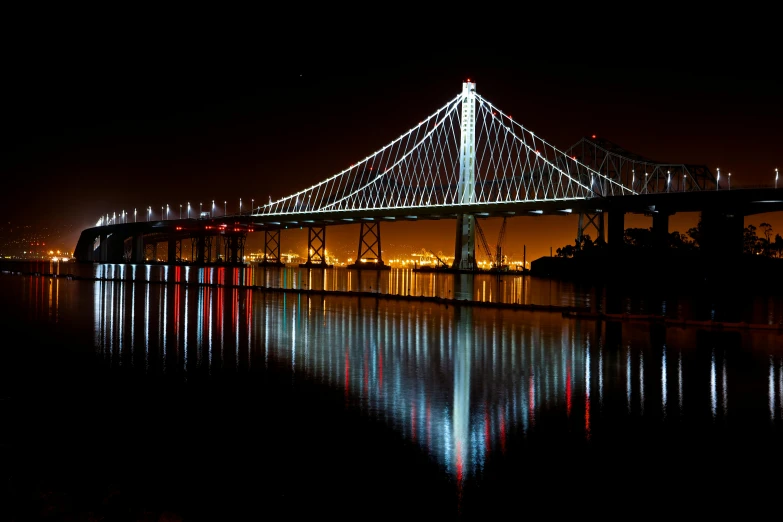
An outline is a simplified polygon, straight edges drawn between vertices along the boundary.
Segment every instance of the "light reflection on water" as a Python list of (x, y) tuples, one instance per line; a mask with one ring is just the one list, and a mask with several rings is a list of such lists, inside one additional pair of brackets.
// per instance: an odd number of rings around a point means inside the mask
[[(388, 299), (379, 294), (351, 296), (266, 291), (238, 284), (247, 270), (146, 267), (123, 267), (152, 279), (157, 269), (174, 281), (168, 284), (151, 284), (134, 279), (82, 281), (40, 276), (13, 277), (20, 282), (23, 312), (32, 323), (62, 323), (84, 317), (93, 349), (106, 366), (149, 376), (164, 375), (190, 382), (210, 382), (218, 376), (246, 376), (251, 370), (272, 373), (284, 369), (296, 378), (337, 390), (345, 407), (388, 426), (434, 460), (460, 489), (481, 481), (498, 459), (512, 458), (523, 447), (535, 452), (542, 439), (565, 437), (592, 447), (623, 436), (628, 426), (639, 426), (652, 437), (639, 446), (657, 441), (670, 426), (685, 426), (702, 436), (761, 423), (774, 435), (783, 428), (783, 336), (772, 330), (715, 331), (624, 322), (609, 323), (564, 317), (557, 313), (521, 311)], [(280, 272), (289, 282), (298, 280), (299, 271)], [(208, 284), (175, 284), (194, 277)]]
[(253, 287), (302, 291), (325, 291), (371, 293), (432, 298), (469, 300), (479, 302), (526, 305), (571, 307), (585, 311), (629, 314), (633, 316), (651, 316), (677, 320), (716, 321), (762, 325), (783, 328), (783, 295), (764, 295), (763, 291), (748, 289), (747, 295), (736, 295), (713, 286), (706, 289), (692, 289), (598, 285), (536, 277), (524, 274), (509, 273), (501, 275), (415, 272), (411, 269), (393, 268), (386, 271), (365, 271), (338, 267), (327, 269), (309, 269), (296, 266), (272, 267), (244, 265), (239, 267), (215, 265), (210, 266), (58, 263), (41, 261), (20, 263), (25, 271), (46, 274), (66, 275), (89, 279), (222, 286)]
[[(730, 391), (746, 389), (742, 382), (733, 387), (729, 379), (731, 358), (712, 349), (707, 359), (695, 348), (697, 330), (668, 329), (662, 344), (636, 330), (623, 338), (613, 338), (602, 323), (569, 319), (550, 313), (483, 309), (427, 303), (410, 303), (378, 298), (262, 292), (251, 288), (148, 284), (99, 280), (94, 283), (95, 347), (110, 365), (130, 365), (147, 371), (197, 377), (219, 372), (242, 372), (253, 366), (269, 367), (270, 361), (289, 368), (294, 374), (342, 390), (346, 404), (388, 424), (433, 457), (460, 483), (478, 475), (490, 454), (504, 454), (511, 440), (524, 439), (544, 427), (542, 419), (565, 416), (567, 429), (588, 441), (604, 436), (602, 426), (626, 418), (640, 418), (660, 425), (670, 418), (697, 417), (708, 411), (712, 419), (728, 418)], [(738, 343), (768, 351), (757, 375), (768, 382), (768, 397), (731, 396), (731, 400), (746, 406), (754, 401), (768, 402), (769, 418), (774, 423), (780, 422), (782, 372), (779, 336), (764, 333), (752, 339), (771, 341), (755, 343), (745, 336)], [(668, 402), (668, 353), (677, 353), (678, 402)], [(662, 405), (659, 410), (644, 408), (650, 400)], [(685, 387), (695, 390), (686, 401), (683, 392)], [(136, 342), (136, 332), (142, 332), (144, 342)], [(660, 361), (660, 366), (645, 363), (645, 359)], [(590, 400), (597, 389), (599, 402)], [(738, 379), (754, 379), (752, 374)]]

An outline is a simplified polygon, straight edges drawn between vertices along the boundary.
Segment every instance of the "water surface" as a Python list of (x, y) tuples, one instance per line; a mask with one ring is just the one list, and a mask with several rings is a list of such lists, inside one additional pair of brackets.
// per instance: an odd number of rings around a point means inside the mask
[[(46, 509), (68, 514), (171, 511), (193, 520), (289, 516), (485, 518), (491, 516), (585, 516), (595, 513), (633, 516), (659, 509), (721, 513), (727, 506), (742, 507), (748, 515), (766, 513), (777, 487), (783, 444), (783, 335), (777, 330), (715, 329), (565, 318), (562, 314), (390, 299), (383, 294), (354, 296), (266, 291), (246, 285), (179, 284), (174, 281), (118, 277), (95, 281), (31, 275), (0, 274), (0, 294), (3, 298), (2, 408), (9, 427), (2, 436), (10, 497), (17, 512)], [(585, 302), (594, 298), (567, 287), (557, 301)], [(385, 285), (397, 275), (382, 274)]]

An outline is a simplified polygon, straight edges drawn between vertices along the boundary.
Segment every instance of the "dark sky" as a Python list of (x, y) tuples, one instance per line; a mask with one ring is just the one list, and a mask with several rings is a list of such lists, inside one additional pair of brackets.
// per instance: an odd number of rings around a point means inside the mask
[[(0, 217), (3, 221), (38, 223), (55, 217), (80, 229), (93, 225), (99, 214), (171, 206), (228, 201), (229, 212), (236, 209), (240, 196), (245, 205), (287, 195), (330, 176), (384, 146), (457, 95), (467, 77), (476, 82), (478, 93), (529, 129), (563, 150), (590, 133), (600, 135), (635, 153), (663, 162), (704, 164), (732, 175), (732, 186), (774, 184), (774, 168), (783, 168), (783, 108), (780, 79), (781, 45), (765, 39), (736, 45), (704, 37), (668, 44), (637, 46), (613, 39), (583, 36), (553, 47), (543, 38), (490, 40), (461, 53), (456, 38), (412, 45), (372, 45), (371, 32), (346, 39), (283, 31), (271, 38), (245, 33), (236, 38), (226, 26), (216, 33), (204, 25), (185, 31), (148, 27), (137, 32), (104, 25), (100, 31), (60, 26), (26, 33), (5, 51), (3, 111), (4, 141)], [(554, 226), (540, 220), (526, 243), (560, 246), (575, 237), (574, 225)], [(547, 229), (565, 229), (564, 241), (544, 237)], [(423, 239), (419, 248), (433, 248)]]

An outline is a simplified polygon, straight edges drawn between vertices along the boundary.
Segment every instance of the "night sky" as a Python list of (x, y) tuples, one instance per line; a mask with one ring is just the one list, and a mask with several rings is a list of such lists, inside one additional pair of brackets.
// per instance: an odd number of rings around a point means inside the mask
[[(774, 184), (774, 168), (783, 168), (783, 105), (774, 69), (780, 70), (780, 45), (771, 49), (766, 41), (740, 47), (698, 38), (699, 44), (635, 47), (609, 39), (578, 39), (562, 44), (570, 52), (547, 52), (539, 37), (535, 46), (488, 40), (461, 54), (455, 39), (412, 46), (372, 46), (362, 33), (340, 43), (312, 35), (304, 41), (287, 32), (277, 38), (233, 37), (228, 29), (214, 35), (204, 26), (180, 33), (167, 30), (117, 31), (109, 25), (100, 31), (43, 31), (29, 35), (6, 54), (3, 123), (6, 137), (1, 160), (3, 185), (0, 218), (3, 222), (39, 224), (55, 219), (75, 226), (74, 246), (80, 230), (93, 225), (100, 214), (138, 210), (141, 220), (148, 205), (158, 212), (168, 203), (175, 217), (189, 200), (195, 209), (228, 200), (228, 212), (237, 211), (239, 197), (247, 205), (285, 196), (326, 178), (381, 148), (456, 96), (467, 78), (476, 82), (478, 93), (548, 142), (564, 150), (591, 133), (603, 137), (635, 153), (662, 162), (703, 164), (732, 175), (732, 187)], [(524, 243), (529, 261), (574, 240), (576, 217), (537, 217), (512, 219), (508, 226), (509, 253), (519, 257)], [(431, 249), (453, 254), (453, 221), (384, 225), (384, 251)], [(326, 238), (356, 248), (359, 230), (344, 225)], [(783, 233), (783, 219), (776, 215), (750, 216), (745, 223), (771, 222), (774, 232)], [(671, 228), (685, 232), (698, 216), (672, 218)], [(304, 239), (283, 236), (283, 251), (304, 246)], [(486, 223), (488, 242), (494, 243), (500, 223)], [(758, 46), (775, 51), (762, 61)]]

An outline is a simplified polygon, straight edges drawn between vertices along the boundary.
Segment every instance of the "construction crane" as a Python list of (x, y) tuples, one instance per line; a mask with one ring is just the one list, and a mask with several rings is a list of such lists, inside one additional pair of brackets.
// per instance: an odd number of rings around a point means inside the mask
[(500, 230), (498, 240), (496, 246), (496, 254), (494, 255), (489, 247), (483, 231), (479, 224), (478, 220), (476, 220), (476, 229), (479, 235), (479, 238), (490, 264), (491, 269), (497, 270), (501, 270), (508, 267), (503, 262), (503, 244), (505, 236), (507, 218), (504, 216)]
[(430, 249), (429, 252), (435, 257), (438, 262), (438, 267), (448, 268), (449, 265), (438, 256), (435, 252)]
[(507, 219), (508, 218), (504, 217), (502, 223), (499, 234), (496, 249), (495, 268), (501, 269), (505, 267), (504, 262), (503, 249), (503, 245), (505, 237)]
[(489, 259), (491, 266), (493, 263), (493, 256), (491, 251), (488, 245), (484, 234), (482, 229), (479, 224), (479, 220), (475, 220), (475, 224), (476, 230), (479, 235), (480, 241), (483, 247), (487, 257)]

